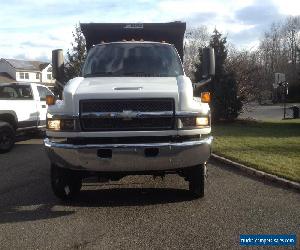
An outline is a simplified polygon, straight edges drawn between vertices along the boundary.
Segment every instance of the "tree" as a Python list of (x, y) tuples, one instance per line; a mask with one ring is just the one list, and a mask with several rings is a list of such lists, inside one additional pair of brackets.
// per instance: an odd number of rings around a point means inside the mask
[(255, 49), (254, 51), (248, 50), (238, 50), (233, 47), (229, 50), (228, 56), (225, 62), (225, 67), (227, 72), (234, 72), (235, 79), (237, 83), (238, 92), (238, 96), (240, 96), (243, 100), (243, 104), (256, 100), (261, 94), (261, 87), (264, 82), (263, 65), (261, 64), (260, 55)]
[(300, 45), (300, 16), (296, 16), (294, 17), (288, 17), (281, 22), (273, 23), (269, 29), (265, 32), (264, 37), (260, 40), (259, 53), (261, 56), (264, 72), (265, 80), (261, 90), (267, 89), (272, 90), (274, 81), (274, 73), (284, 73), (289, 84), (289, 90), (290, 88), (288, 99), (295, 101), (300, 101), (300, 82), (297, 75), (298, 68), (300, 67), (297, 55), (297, 49)]
[(183, 64), (186, 75), (190, 77), (193, 82), (194, 78), (194, 76), (196, 69), (195, 65), (199, 63), (199, 54), (198, 52), (199, 48), (205, 47), (208, 45), (209, 41), (209, 34), (207, 30), (206, 26), (201, 26), (194, 28), (190, 28), (186, 31), (185, 35), (184, 52), (184, 59)]
[[(242, 107), (241, 97), (240, 99), (237, 94), (238, 92), (237, 84), (234, 73), (226, 71), (225, 63), (228, 55), (227, 45), (227, 41), (226, 37), (223, 37), (222, 34), (215, 29), (210, 39), (210, 47), (214, 48), (215, 52), (215, 59), (216, 65), (215, 76), (212, 82), (205, 87), (212, 92), (212, 97), (211, 107), (212, 113), (212, 120), (216, 121), (223, 120), (234, 120), (238, 115)], [(196, 65), (197, 69), (195, 75), (196, 80), (198, 81), (202, 80), (202, 68), (201, 63)], [(199, 51), (200, 61), (202, 57), (202, 48)]]
[(83, 34), (81, 30), (79, 25), (75, 25), (75, 29), (72, 33), (74, 41), (71, 44), (72, 48), (71, 49), (67, 51), (65, 66), (65, 73), (66, 81), (80, 75), (82, 67), (86, 57), (86, 42)]

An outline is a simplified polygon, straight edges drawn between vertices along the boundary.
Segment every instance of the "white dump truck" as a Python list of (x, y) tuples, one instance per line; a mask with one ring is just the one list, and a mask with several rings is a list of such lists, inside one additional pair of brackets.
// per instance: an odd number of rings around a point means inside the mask
[[(193, 86), (191, 81), (185, 74), (182, 66), (183, 52), (183, 41), (186, 24), (181, 22), (171, 23), (119, 24), (80, 24), (86, 39), (88, 54), (82, 70), (82, 75), (70, 80), (64, 87), (62, 101), (49, 97), (48, 105), (46, 138), (44, 142), (51, 164), (51, 184), (55, 195), (64, 200), (73, 198), (80, 192), (83, 178), (97, 176), (102, 179), (116, 181), (128, 175), (144, 175), (163, 176), (167, 174), (179, 174), (189, 182), (189, 188), (194, 197), (203, 197), (206, 171), (206, 163), (210, 156), (212, 143), (209, 101), (209, 93), (203, 93), (202, 97), (193, 95)], [(205, 82), (214, 74), (214, 55), (212, 49), (207, 48), (203, 54)], [(60, 51), (53, 51), (53, 72), (57, 79), (62, 78), (63, 64)]]

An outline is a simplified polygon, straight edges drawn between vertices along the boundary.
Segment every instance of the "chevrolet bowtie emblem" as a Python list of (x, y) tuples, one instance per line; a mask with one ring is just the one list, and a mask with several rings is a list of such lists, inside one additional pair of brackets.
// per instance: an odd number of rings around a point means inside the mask
[(120, 112), (121, 117), (125, 120), (132, 120), (132, 119), (137, 117), (138, 114), (139, 113), (131, 110), (124, 110), (121, 114)]

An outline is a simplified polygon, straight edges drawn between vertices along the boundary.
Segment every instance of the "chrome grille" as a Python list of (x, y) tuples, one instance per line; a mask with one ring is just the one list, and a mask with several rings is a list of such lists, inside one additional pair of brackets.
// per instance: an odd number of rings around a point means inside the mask
[[(84, 131), (110, 131), (157, 130), (174, 129), (174, 112), (175, 108), (173, 99), (120, 99), (118, 100), (86, 100), (80, 101), (80, 116), (81, 126)], [(161, 115), (165, 113), (167, 115)]]

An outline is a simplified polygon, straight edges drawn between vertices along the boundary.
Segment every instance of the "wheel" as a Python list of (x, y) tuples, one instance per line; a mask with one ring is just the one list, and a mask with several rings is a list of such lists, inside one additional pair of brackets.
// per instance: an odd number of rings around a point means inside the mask
[(67, 200), (71, 200), (77, 196), (80, 192), (80, 190), (82, 186), (82, 180), (80, 176), (73, 171), (71, 170), (61, 168), (56, 166), (57, 165), (52, 164), (51, 167), (51, 183), (52, 189), (55, 195), (62, 200), (66, 201)]
[(15, 130), (9, 123), (5, 122), (0, 122), (0, 153), (4, 153), (10, 151), (14, 145), (15, 141)]
[(202, 164), (191, 168), (188, 172), (189, 190), (195, 198), (200, 198), (204, 197), (205, 176), (205, 166), (206, 165)]

